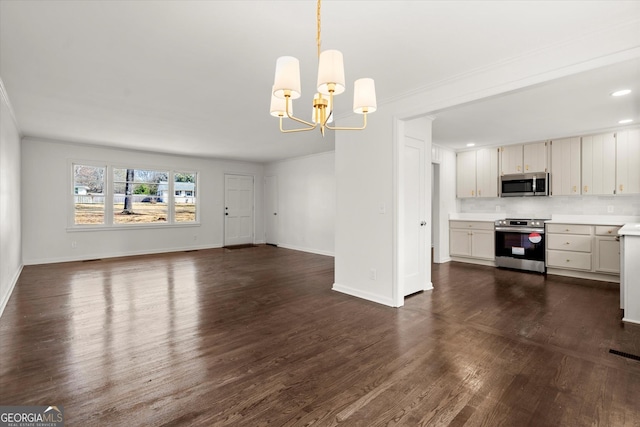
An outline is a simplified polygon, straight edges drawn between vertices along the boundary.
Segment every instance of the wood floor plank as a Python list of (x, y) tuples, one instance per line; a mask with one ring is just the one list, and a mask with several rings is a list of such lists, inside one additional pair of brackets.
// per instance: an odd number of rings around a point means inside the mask
[(63, 405), (68, 425), (157, 426), (413, 426), (417, 425), (488, 426), (640, 426), (640, 362), (609, 354), (610, 349), (640, 354), (640, 326), (620, 323), (618, 284), (542, 275), (451, 262), (432, 266), (434, 290), (413, 295), (397, 310), (332, 291), (334, 258), (263, 245), (238, 249), (220, 249), (25, 267), (0, 321), (0, 405)]

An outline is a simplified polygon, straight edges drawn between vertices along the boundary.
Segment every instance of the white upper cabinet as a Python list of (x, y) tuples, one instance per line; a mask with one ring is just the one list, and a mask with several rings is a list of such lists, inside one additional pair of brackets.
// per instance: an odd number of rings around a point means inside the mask
[(500, 152), (501, 175), (536, 172), (546, 172), (548, 168), (547, 163), (547, 142), (541, 142), (537, 143), (512, 145), (501, 147)]
[(616, 194), (635, 194), (640, 193), (640, 129), (635, 129), (617, 132), (616, 137)]
[(467, 198), (476, 196), (476, 151), (467, 151), (458, 153), (456, 154), (456, 172), (457, 177), (456, 188), (457, 198)]
[(523, 157), (524, 171), (525, 173), (534, 172), (547, 172), (548, 168), (547, 161), (547, 142), (538, 142), (540, 143), (525, 144), (523, 147)]
[(616, 140), (614, 132), (602, 134), (582, 137), (582, 195), (610, 195), (615, 194), (616, 186)]
[(581, 195), (581, 142), (580, 137), (574, 137), (555, 140), (550, 142), (551, 152), (551, 195)]
[(476, 172), (477, 180), (476, 184), (478, 197), (498, 197), (498, 150), (495, 148), (489, 148), (485, 149), (481, 149), (476, 152)]
[(509, 146), (505, 146), (500, 148), (501, 162), (501, 175), (523, 173), (523, 145), (511, 145)]
[(458, 198), (483, 197), (498, 197), (498, 150), (493, 148), (462, 152), (457, 154), (457, 181), (456, 192)]

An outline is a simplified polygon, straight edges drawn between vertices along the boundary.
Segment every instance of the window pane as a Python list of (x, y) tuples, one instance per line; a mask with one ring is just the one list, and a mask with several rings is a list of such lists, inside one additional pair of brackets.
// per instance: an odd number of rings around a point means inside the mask
[(114, 168), (114, 224), (141, 223), (166, 223), (168, 211), (166, 200), (161, 195), (160, 186), (162, 181), (166, 181), (169, 172), (139, 169)]
[(174, 202), (174, 214), (175, 222), (196, 222), (196, 199), (197, 191), (196, 187), (197, 181), (197, 174), (193, 172), (176, 172), (174, 175), (174, 189), (175, 193)]
[(100, 167), (81, 165), (73, 165), (74, 171), (74, 185), (73, 189), (74, 205), (74, 223), (78, 225), (99, 224), (104, 224), (105, 208), (104, 185), (105, 167)]

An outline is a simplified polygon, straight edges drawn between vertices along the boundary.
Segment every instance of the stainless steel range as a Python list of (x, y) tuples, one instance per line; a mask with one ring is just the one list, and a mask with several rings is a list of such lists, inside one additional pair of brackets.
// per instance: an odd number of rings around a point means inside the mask
[(547, 219), (529, 219), (507, 218), (507, 219), (495, 221), (495, 258), (496, 266), (546, 273), (545, 260), (545, 231), (544, 222)]

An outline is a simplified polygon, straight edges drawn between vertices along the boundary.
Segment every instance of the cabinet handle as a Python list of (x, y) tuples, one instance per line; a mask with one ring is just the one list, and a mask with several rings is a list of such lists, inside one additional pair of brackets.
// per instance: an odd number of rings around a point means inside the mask
[(623, 186), (621, 183), (619, 187), (620, 192), (624, 191), (623, 190)]
[(577, 187), (575, 186), (574, 185), (572, 191), (575, 193), (577, 191)]
[(473, 189), (471, 192), (471, 196), (474, 196), (475, 191)]
[(585, 193), (588, 192), (588, 186), (585, 185), (584, 187), (584, 191)]
[(529, 168), (529, 165), (526, 165), (526, 169), (528, 172)]
[(517, 167), (517, 171), (521, 171), (521, 166), (518, 165)]
[(478, 190), (478, 196), (481, 196), (481, 190)]
[(568, 259), (566, 259), (567, 264), (569, 262), (571, 261)]
[(569, 232), (571, 230), (569, 229), (565, 229), (565, 232)]
[(611, 234), (613, 232), (610, 230), (608, 230), (608, 234)]

